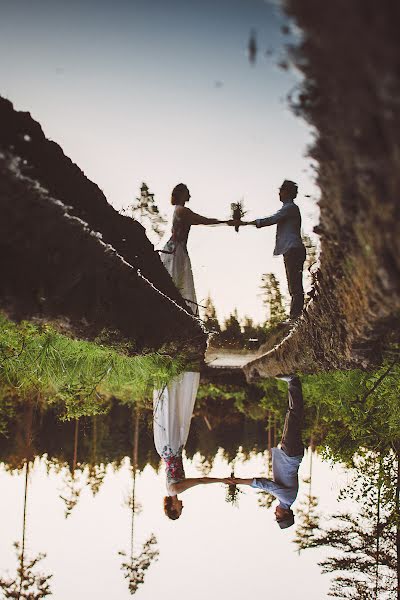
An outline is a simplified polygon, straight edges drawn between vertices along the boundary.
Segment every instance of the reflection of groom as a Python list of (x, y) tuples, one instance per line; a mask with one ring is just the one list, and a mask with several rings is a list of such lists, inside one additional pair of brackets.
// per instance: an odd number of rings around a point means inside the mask
[(298, 189), (297, 184), (289, 180), (285, 180), (282, 184), (279, 191), (279, 196), (283, 206), (274, 214), (268, 217), (255, 220), (251, 222), (237, 221), (236, 225), (255, 225), (258, 229), (266, 226), (277, 225), (276, 237), (276, 243), (274, 251), (274, 255), (283, 255), (289, 291), (291, 297), (290, 318), (291, 322), (296, 319), (301, 315), (304, 303), (303, 276), (303, 267), (306, 255), (305, 248), (301, 238), (301, 215), (298, 207), (294, 202)]
[(297, 376), (292, 375), (280, 377), (288, 382), (288, 405), (281, 442), (281, 448), (272, 448), (272, 467), (273, 479), (262, 478), (241, 479), (235, 478), (231, 479), (232, 483), (239, 484), (246, 484), (270, 493), (278, 499), (279, 503), (275, 510), (275, 517), (281, 529), (288, 528), (294, 524), (294, 516), (291, 507), (295, 500), (298, 492), (298, 470), (304, 454), (304, 447), (302, 441), (303, 415), (303, 399), (301, 382)]

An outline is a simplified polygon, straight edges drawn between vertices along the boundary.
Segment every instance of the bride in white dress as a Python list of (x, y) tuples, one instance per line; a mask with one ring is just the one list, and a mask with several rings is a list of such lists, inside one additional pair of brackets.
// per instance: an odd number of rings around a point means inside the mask
[(198, 484), (221, 483), (229, 483), (228, 479), (202, 477), (196, 478), (186, 478), (183, 466), (182, 454), (189, 432), (192, 415), (199, 384), (200, 374), (195, 372), (185, 372), (171, 381), (161, 392), (155, 390), (153, 400), (153, 417), (154, 439), (157, 452), (165, 462), (167, 495), (164, 499), (164, 512), (172, 520), (178, 519), (182, 512), (183, 504), (177, 495)]
[(198, 308), (190, 259), (187, 249), (187, 242), (190, 229), (192, 225), (203, 225), (232, 224), (234, 221), (223, 221), (213, 218), (208, 218), (195, 213), (185, 206), (191, 197), (186, 184), (180, 183), (173, 189), (171, 197), (171, 204), (175, 206), (173, 218), (172, 231), (171, 237), (166, 244), (161, 254), (161, 259), (163, 263), (179, 291), (194, 314), (198, 316)]
[[(156, 449), (166, 464), (166, 484), (168, 496), (164, 497), (164, 511), (168, 517), (175, 520), (181, 515), (183, 504), (177, 495), (196, 485), (221, 482), (226, 483), (227, 479), (211, 478), (186, 478), (183, 467), (182, 454), (189, 432), (192, 415), (199, 384), (200, 374), (193, 372), (185, 372), (170, 382), (163, 390), (154, 392), (154, 437)], [(191, 197), (186, 184), (179, 183), (172, 191), (171, 202), (175, 207), (173, 218), (172, 233), (161, 254), (161, 259), (163, 263), (188, 306), (194, 314), (198, 316), (198, 308), (190, 259), (187, 250), (187, 240), (192, 225), (206, 225), (231, 224), (231, 221), (223, 221), (198, 215), (185, 206)]]

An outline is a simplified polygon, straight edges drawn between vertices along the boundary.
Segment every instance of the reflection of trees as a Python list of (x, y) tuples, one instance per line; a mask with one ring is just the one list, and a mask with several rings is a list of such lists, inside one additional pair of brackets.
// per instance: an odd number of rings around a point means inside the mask
[(399, 466), (398, 455), (391, 453), (385, 457), (369, 454), (359, 461), (356, 479), (341, 495), (357, 501), (358, 513), (347, 512), (335, 514), (328, 518), (329, 526), (325, 528), (309, 527), (306, 535), (298, 536), (296, 541), (300, 548), (328, 547), (334, 552), (319, 563), (324, 573), (336, 573), (330, 592), (333, 597), (363, 600), (388, 600), (400, 597), (398, 560), (399, 556)]
[(318, 506), (318, 498), (312, 494), (312, 476), (313, 454), (312, 445), (309, 450), (309, 472), (308, 477), (303, 479), (303, 483), (308, 484), (308, 489), (306, 494), (299, 503), (296, 513), (296, 524), (295, 537), (294, 541), (300, 551), (308, 547), (309, 540), (312, 538), (319, 526), (320, 515), (317, 510)]
[[(144, 583), (145, 574), (153, 561), (158, 557), (159, 553), (157, 549), (157, 540), (153, 533), (151, 534), (148, 540), (143, 545), (142, 550), (139, 555), (135, 556), (131, 554), (129, 561), (123, 562), (122, 563), (121, 567), (124, 572), (124, 576), (128, 581), (128, 588), (131, 595), (135, 594), (139, 586)], [(126, 556), (126, 554), (122, 551), (118, 553), (122, 556)]]
[(121, 566), (124, 576), (128, 581), (128, 588), (131, 595), (135, 594), (139, 586), (144, 583), (145, 575), (152, 562), (157, 559), (159, 552), (157, 548), (157, 540), (154, 534), (151, 534), (149, 538), (145, 541), (140, 552), (135, 554), (135, 516), (140, 512), (141, 508), (136, 498), (136, 479), (138, 467), (139, 451), (139, 430), (140, 412), (137, 408), (132, 414), (133, 443), (132, 454), (132, 493), (128, 503), (131, 510), (131, 530), (130, 551), (129, 556), (123, 551), (118, 552), (120, 556), (126, 557)]
[(273, 273), (262, 274), (262, 280), (260, 288), (262, 293), (263, 304), (267, 307), (268, 313), (268, 324), (271, 326), (284, 320), (286, 316), (283, 304), (283, 299), (280, 287), (279, 282)]
[[(59, 409), (53, 405), (40, 407), (40, 418), (34, 421), (32, 434), (35, 444), (35, 455), (46, 456), (46, 463), (53, 468), (67, 468), (76, 475), (68, 475), (67, 486), (69, 491), (62, 494), (76, 504), (73, 491), (78, 489), (77, 470), (83, 473), (88, 472), (88, 482), (95, 494), (101, 486), (106, 466), (111, 464), (116, 470), (124, 464), (124, 458), (130, 453), (131, 435), (130, 420), (127, 416), (131, 408), (113, 401), (109, 414), (92, 417), (79, 417), (79, 434), (78, 461), (76, 457), (76, 421), (59, 421)], [(247, 407), (240, 413), (236, 407), (236, 390), (226, 392), (226, 397), (218, 397), (220, 393), (217, 389), (217, 397), (207, 396), (197, 407), (193, 419), (188, 441), (185, 448), (188, 459), (198, 454), (212, 466), (217, 450), (221, 447), (228, 462), (232, 462), (241, 446), (246, 457), (253, 451), (265, 450), (265, 410), (257, 408), (255, 402), (251, 404), (255, 414), (247, 415)], [(21, 428), (23, 421), (27, 418), (28, 406), (21, 401), (18, 404), (13, 417), (7, 422), (8, 438), (0, 436), (0, 460), (14, 468), (20, 468), (23, 464), (21, 449)], [(152, 410), (141, 409), (140, 438), (141, 451), (138, 461), (139, 472), (149, 463), (157, 471), (159, 464), (159, 457), (154, 447), (151, 427), (152, 421)], [(206, 422), (205, 416), (212, 428), (211, 432)], [(82, 431), (90, 432), (90, 435), (82, 435)]]
[(27, 505), (29, 481), (30, 462), (27, 458), (25, 465), (24, 497), (23, 512), (22, 540), (21, 544), (15, 541), (14, 545), (16, 552), (18, 565), (16, 575), (10, 579), (6, 577), (0, 577), (0, 588), (3, 590), (5, 599), (12, 598), (17, 599), (38, 600), (51, 594), (49, 582), (52, 576), (36, 572), (36, 566), (46, 555), (41, 553), (32, 558), (28, 558), (26, 554)]
[(4, 599), (15, 599), (38, 600), (52, 594), (50, 587), (49, 582), (52, 575), (46, 575), (42, 573), (36, 572), (36, 565), (47, 555), (43, 554), (39, 554), (34, 558), (28, 558), (24, 555), (24, 551), (20, 551), (20, 545), (17, 543), (14, 544), (16, 551), (18, 565), (16, 577), (9, 579), (4, 577), (0, 577), (0, 587), (4, 593)]
[(104, 464), (97, 464), (97, 430), (98, 432), (97, 423), (97, 417), (98, 416), (94, 415), (91, 422), (92, 426), (92, 437), (91, 454), (91, 458), (89, 466), (88, 478), (88, 482), (92, 491), (93, 495), (97, 494), (104, 480), (106, 470)]
[[(262, 508), (270, 509), (276, 498), (271, 494), (265, 491), (257, 492), (257, 498), (258, 506)], [(269, 428), (268, 430), (268, 450), (266, 450), (264, 454), (266, 466), (266, 477), (271, 479), (272, 475), (272, 465), (271, 440), (271, 436)]]
[[(267, 450), (264, 452), (266, 477), (268, 478), (272, 478), (272, 448), (276, 447), (277, 439), (277, 423), (276, 414), (269, 409), (267, 412)], [(262, 508), (270, 509), (276, 498), (271, 494), (265, 491), (257, 492), (257, 498), (258, 506)]]
[(80, 484), (80, 476), (76, 472), (78, 452), (79, 430), (79, 419), (75, 419), (73, 453), (72, 470), (67, 472), (64, 488), (67, 493), (59, 496), (65, 502), (65, 517), (68, 518), (74, 508), (77, 504), (83, 487)]

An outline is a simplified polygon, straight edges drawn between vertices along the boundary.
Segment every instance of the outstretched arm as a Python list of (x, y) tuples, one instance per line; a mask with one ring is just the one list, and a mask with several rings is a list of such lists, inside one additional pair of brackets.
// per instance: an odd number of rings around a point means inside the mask
[(183, 492), (190, 488), (200, 484), (221, 483), (227, 483), (229, 482), (228, 478), (218, 478), (202, 477), (197, 478), (188, 478), (176, 483), (175, 483), (170, 486), (173, 491), (178, 494)]
[(255, 478), (247, 479), (231, 478), (232, 483), (237, 484), (248, 485), (255, 488), (268, 492), (275, 496), (280, 498), (292, 493), (292, 488), (288, 488), (279, 484), (272, 480), (262, 477), (257, 477)]
[(251, 486), (252, 482), (253, 482), (253, 478), (249, 479), (234, 478), (230, 478), (229, 482), (233, 484), (240, 485), (247, 485)]
[(228, 221), (218, 220), (219, 219), (205, 217), (194, 212), (186, 207), (182, 207), (179, 212), (180, 216), (190, 225), (207, 225), (226, 224)]
[(253, 224), (258, 228), (262, 228), (262, 227), (274, 225), (285, 219), (296, 210), (294, 203), (287, 203), (282, 206), (277, 212), (270, 216), (265, 218), (258, 219), (248, 224)]
[(279, 211), (270, 216), (265, 218), (261, 218), (251, 221), (233, 220), (228, 222), (229, 225), (242, 226), (252, 225), (258, 228), (274, 225), (285, 219), (292, 213), (297, 210), (292, 203), (288, 203), (283, 205)]

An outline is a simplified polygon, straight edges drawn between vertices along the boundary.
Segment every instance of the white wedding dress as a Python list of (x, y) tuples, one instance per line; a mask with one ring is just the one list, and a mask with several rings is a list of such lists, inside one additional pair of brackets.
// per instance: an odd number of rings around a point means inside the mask
[(185, 372), (172, 380), (163, 390), (155, 390), (153, 397), (153, 418), (154, 440), (156, 449), (161, 458), (166, 462), (166, 484), (168, 495), (177, 495), (170, 488), (171, 484), (181, 481), (185, 478), (182, 460), (182, 452), (188, 437), (194, 406), (199, 385), (200, 374), (195, 372)]
[(198, 308), (190, 259), (187, 249), (187, 241), (191, 225), (184, 222), (179, 215), (176, 206), (173, 217), (172, 235), (164, 247), (160, 257), (164, 265), (191, 311), (197, 316), (198, 314)]

